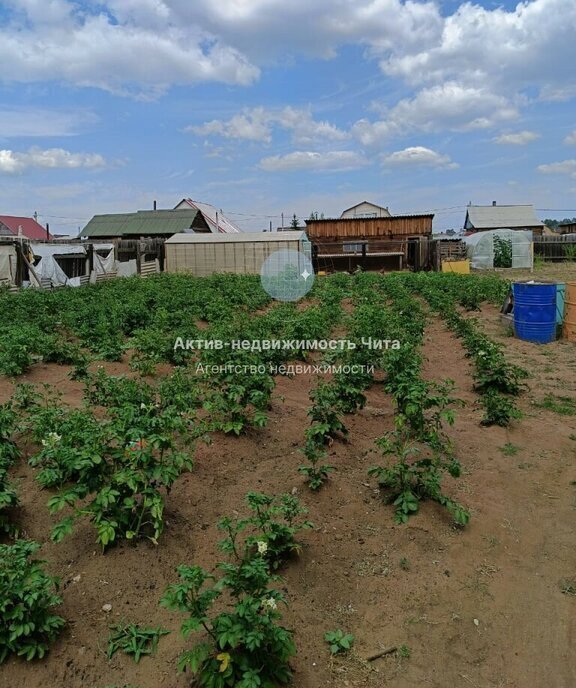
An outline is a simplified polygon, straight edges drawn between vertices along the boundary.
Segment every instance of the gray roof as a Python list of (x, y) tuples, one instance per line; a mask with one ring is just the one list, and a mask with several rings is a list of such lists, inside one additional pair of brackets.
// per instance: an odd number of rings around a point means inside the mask
[(231, 233), (240, 233), (242, 230), (234, 223), (229, 219), (220, 211), (210, 204), (193, 201), (188, 198), (182, 200), (174, 209), (180, 209), (184, 206), (188, 206), (200, 210), (207, 222), (212, 232)]
[(234, 243), (257, 242), (276, 242), (299, 241), (309, 241), (305, 231), (285, 231), (279, 232), (226, 233), (214, 234), (210, 233), (196, 234), (175, 234), (166, 241), (167, 244), (186, 243)]
[(465, 228), (473, 229), (517, 228), (521, 228), (542, 227), (543, 225), (537, 218), (532, 205), (501, 205), (479, 206), (469, 205), (467, 209)]

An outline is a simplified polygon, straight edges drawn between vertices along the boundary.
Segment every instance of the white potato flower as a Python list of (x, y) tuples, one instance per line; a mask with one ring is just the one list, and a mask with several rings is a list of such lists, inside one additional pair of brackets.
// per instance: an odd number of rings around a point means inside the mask
[(277, 609), (277, 605), (276, 600), (272, 597), (268, 598), (267, 598), (262, 601), (262, 607), (267, 610), (275, 610)]

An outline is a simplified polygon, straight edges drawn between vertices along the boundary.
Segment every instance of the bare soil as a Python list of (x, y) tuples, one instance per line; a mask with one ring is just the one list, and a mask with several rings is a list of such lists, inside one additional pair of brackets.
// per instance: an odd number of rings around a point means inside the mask
[[(272, 493), (297, 491), (316, 527), (302, 535), (303, 553), (282, 571), (289, 604), (283, 621), (296, 631), (295, 687), (304, 688), (362, 686), (496, 688), (574, 688), (576, 684), (576, 597), (562, 593), (561, 581), (576, 577), (575, 517), (576, 499), (576, 419), (534, 406), (547, 393), (576, 397), (576, 346), (562, 341), (539, 347), (508, 337), (494, 307), (484, 307), (481, 318), (490, 335), (504, 343), (510, 357), (530, 370), (529, 389), (520, 400), (525, 417), (509, 429), (479, 426), (482, 413), (473, 390), (470, 365), (458, 340), (437, 320), (432, 320), (425, 338), (426, 378), (455, 380), (457, 395), (465, 402), (450, 432), (465, 470), (462, 479), (445, 481), (447, 491), (472, 510), (472, 522), (464, 529), (455, 529), (446, 513), (435, 503), (425, 503), (408, 525), (396, 526), (366, 472), (380, 460), (373, 440), (392, 427), (393, 408), (379, 383), (368, 391), (368, 403), (362, 411), (345, 419), (350, 432), (348, 442), (334, 441), (329, 461), (338, 467), (330, 482), (317, 494), (310, 493), (297, 472), (313, 377), (279, 378), (268, 427), (239, 438), (216, 436), (211, 446), (197, 445), (195, 471), (180, 478), (168, 500), (167, 526), (158, 547), (146, 543), (118, 546), (101, 555), (89, 524), (79, 523), (75, 533), (56, 546), (48, 541), (52, 523), (45, 506), (49, 495), (39, 489), (25, 460), (14, 471), (23, 504), (16, 516), (26, 536), (44, 543), (41, 552), (50, 572), (61, 577), (66, 629), (45, 660), (29, 663), (11, 658), (0, 670), (0, 685), (9, 688), (99, 688), (129, 685), (142, 688), (177, 688), (191, 685), (189, 676), (176, 673), (176, 657), (189, 644), (179, 636), (180, 615), (160, 608), (158, 601), (166, 586), (176, 580), (175, 566), (185, 562), (212, 567), (218, 560), (216, 523), (221, 516), (243, 510), (243, 496), (252, 489)], [(173, 632), (161, 640), (157, 654), (136, 664), (118, 652), (110, 662), (105, 658), (109, 624), (122, 620), (167, 628)], [(22, 380), (55, 384), (70, 403), (80, 404), (82, 385), (69, 380), (67, 366), (39, 365)], [(339, 628), (356, 636), (352, 654), (332, 660), (323, 639), (324, 632)], [(383, 649), (405, 645), (411, 656), (393, 653), (369, 663), (364, 658)], [(0, 402), (11, 394), (12, 384), (0, 379)], [(518, 448), (516, 455), (505, 455), (500, 448), (509, 443)], [(106, 365), (110, 372), (127, 372), (126, 364)], [(112, 604), (112, 612), (102, 612), (103, 604)]]

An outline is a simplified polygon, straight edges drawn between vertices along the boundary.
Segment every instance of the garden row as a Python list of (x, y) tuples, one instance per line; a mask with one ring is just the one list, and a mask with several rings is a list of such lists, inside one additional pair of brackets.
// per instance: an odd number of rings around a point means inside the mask
[[(440, 314), (463, 342), (476, 365), (476, 386), (486, 408), (485, 422), (506, 424), (518, 414), (510, 399), (519, 392), (522, 372), (507, 363), (499, 346), (489, 340), (464, 309), (478, 308), (484, 300), (498, 301), (503, 288), (498, 280), (422, 275), (393, 276), (339, 275), (318, 282), (305, 309), (292, 304), (271, 304), (254, 279), (235, 276), (200, 279), (164, 276), (149, 280), (125, 280), (67, 292), (30, 292), (0, 296), (0, 314), (17, 307), (11, 323), (0, 328), (2, 370), (17, 376), (37, 360), (73, 363), (72, 376), (83, 383), (85, 406), (71, 409), (51, 390), (40, 391), (29, 384), (18, 385), (11, 401), (0, 407), (0, 525), (10, 536), (18, 535), (9, 515), (19, 499), (8, 477), (24, 436), (35, 449), (24, 457), (35, 469), (40, 488), (49, 490), (48, 511), (67, 514), (53, 528), (52, 539), (58, 543), (84, 518), (92, 525), (103, 550), (124, 540), (149, 539), (157, 545), (164, 526), (164, 500), (180, 474), (193, 469), (193, 445), (219, 431), (237, 435), (265, 425), (274, 387), (274, 368), (297, 355), (305, 359), (309, 354), (281, 348), (199, 347), (190, 353), (174, 348), (175, 337), (208, 341), (319, 340), (340, 327), (352, 345), (325, 354), (324, 362), (348, 370), (320, 380), (311, 393), (310, 426), (306, 429), (303, 450), (308, 463), (300, 467), (312, 491), (321, 487), (334, 467), (326, 464), (326, 445), (347, 435), (346, 416), (364, 407), (367, 388), (380, 383), (395, 403), (394, 428), (376, 440), (385, 461), (372, 469), (386, 501), (393, 502), (396, 521), (405, 522), (425, 498), (443, 504), (459, 526), (467, 524), (470, 512), (442, 491), (444, 473), (458, 478), (461, 466), (443, 429), (454, 421), (452, 383), (423, 380), (421, 347), (429, 309)], [(180, 582), (169, 588), (161, 603), (189, 614), (182, 633), (202, 632), (205, 638), (181, 657), (180, 668), (191, 668), (201, 684), (212, 688), (270, 686), (290, 680), (289, 660), (295, 651), (293, 633), (280, 625), (278, 569), (298, 547), (295, 536), (306, 524), (299, 502), (289, 494), (277, 498), (251, 492), (247, 497), (250, 514), (244, 519), (222, 519), (219, 525), (226, 535), (220, 547), (227, 557), (212, 574), (196, 566), (179, 568)], [(0, 662), (12, 653), (31, 659), (43, 656), (65, 622), (51, 611), (60, 601), (41, 563), (33, 558), (39, 544), (20, 540), (1, 546), (0, 609), (7, 622), (0, 633)], [(118, 359), (131, 350), (132, 367), (143, 376), (154, 373), (159, 362), (175, 365), (170, 374), (152, 379), (115, 377), (88, 367), (93, 358)], [(134, 655), (150, 651), (163, 632), (117, 627), (110, 648), (135, 647)], [(380, 340), (400, 342), (398, 348), (366, 345)], [(226, 611), (211, 611), (219, 598), (227, 601)], [(353, 305), (348, 314), (342, 307), (344, 297)]]

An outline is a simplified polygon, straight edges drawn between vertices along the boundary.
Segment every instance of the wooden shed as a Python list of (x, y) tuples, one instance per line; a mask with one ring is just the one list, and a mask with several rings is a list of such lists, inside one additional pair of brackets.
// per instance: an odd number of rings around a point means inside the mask
[(401, 269), (406, 266), (421, 270), (428, 263), (428, 246), (432, 233), (433, 214), (421, 215), (387, 216), (366, 218), (344, 218), (307, 221), (307, 234), (312, 243), (317, 270), (353, 270), (358, 267), (368, 270)]
[(165, 272), (186, 272), (199, 276), (206, 276), (215, 273), (223, 273), (260, 274), (262, 265), (267, 258), (274, 252), (285, 249), (299, 251), (311, 259), (311, 245), (304, 231), (287, 231), (280, 233), (197, 234), (175, 234), (165, 242)]

